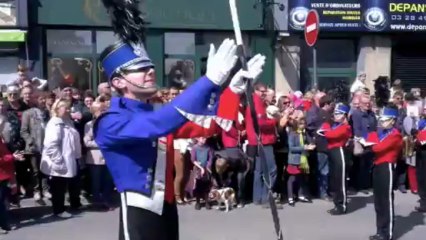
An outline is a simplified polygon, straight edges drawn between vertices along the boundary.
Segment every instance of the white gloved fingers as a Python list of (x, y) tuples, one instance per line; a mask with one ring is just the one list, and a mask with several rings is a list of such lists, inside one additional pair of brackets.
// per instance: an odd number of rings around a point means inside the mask
[(226, 39), (225, 39), (219, 47), (216, 53), (217, 57), (222, 59), (226, 57), (226, 55), (229, 51), (230, 48), (234, 45), (230, 39), (228, 38)]
[(248, 61), (247, 64), (248, 69), (255, 64), (256, 64), (256, 62), (260, 61), (262, 56), (261, 54), (257, 54)]
[(216, 50), (214, 44), (210, 44), (210, 47), (208, 55), (208, 59), (212, 59), (214, 56), (216, 52)]

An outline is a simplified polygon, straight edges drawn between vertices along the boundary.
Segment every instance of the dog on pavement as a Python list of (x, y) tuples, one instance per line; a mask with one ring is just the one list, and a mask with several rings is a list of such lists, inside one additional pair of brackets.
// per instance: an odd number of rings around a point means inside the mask
[(227, 188), (215, 189), (211, 190), (209, 196), (210, 194), (210, 199), (217, 202), (217, 209), (220, 210), (223, 204), (225, 207), (225, 212), (229, 212), (233, 207), (236, 204), (235, 193), (234, 189), (229, 187), (225, 187)]

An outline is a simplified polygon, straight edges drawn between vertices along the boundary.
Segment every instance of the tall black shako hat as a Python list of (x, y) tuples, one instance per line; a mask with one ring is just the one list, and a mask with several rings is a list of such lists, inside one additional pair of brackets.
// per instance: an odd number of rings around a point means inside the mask
[(154, 66), (145, 49), (144, 44), (144, 32), (146, 23), (142, 16), (141, 12), (138, 8), (139, 4), (139, 0), (102, 0), (111, 18), (112, 26), (115, 33), (121, 39), (116, 43), (107, 47), (101, 54), (100, 58), (102, 66), (109, 81), (113, 78), (114, 74), (126, 72), (134, 72), (142, 69), (149, 68)]

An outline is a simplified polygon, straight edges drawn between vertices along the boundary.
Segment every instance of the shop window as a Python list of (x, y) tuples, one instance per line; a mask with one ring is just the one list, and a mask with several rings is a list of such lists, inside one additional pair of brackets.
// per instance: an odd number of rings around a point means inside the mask
[(96, 50), (97, 54), (101, 54), (104, 49), (110, 45), (111, 45), (117, 42), (120, 39), (111, 31), (96, 31)]
[(48, 54), (72, 54), (76, 55), (81, 54), (91, 54), (93, 51), (92, 31), (68, 30), (48, 30), (46, 35), (47, 39), (47, 50)]
[[(355, 41), (350, 39), (320, 39), (316, 45), (317, 51), (317, 63), (319, 68), (356, 68), (356, 56), (357, 52), (356, 48)], [(303, 44), (303, 59), (305, 66), (309, 67), (313, 67), (313, 49)]]
[(165, 54), (168, 55), (194, 55), (195, 53), (195, 33), (165, 33)]
[(1, 54), (0, 57), (0, 85), (4, 85), (9, 83), (17, 79), (17, 72), (16, 74), (17, 67), (19, 63), (19, 58), (17, 57), (1, 57)]
[(195, 63), (193, 60), (185, 59), (169, 58), (165, 58), (165, 69), (167, 85), (170, 87), (185, 88), (189, 85), (194, 81), (195, 71)]
[(93, 60), (85, 58), (77, 58), (50, 58), (48, 62), (48, 70), (49, 87), (51, 90), (59, 88), (69, 87), (73, 87), (77, 88), (81, 90), (91, 89), (92, 79)]
[[(197, 34), (197, 48), (203, 56), (207, 57), (210, 46), (210, 44), (214, 44), (215, 48), (217, 49), (226, 38), (235, 39), (235, 36), (233, 32), (201, 32)], [(242, 35), (243, 42), (245, 47), (244, 48), (247, 56), (251, 56), (249, 37), (246, 33)]]
[(165, 33), (164, 37), (165, 55), (164, 61), (165, 81), (166, 86), (171, 87), (185, 88), (193, 82), (195, 77), (195, 71), (196, 63), (194, 60), (196, 52), (195, 37), (195, 33)]

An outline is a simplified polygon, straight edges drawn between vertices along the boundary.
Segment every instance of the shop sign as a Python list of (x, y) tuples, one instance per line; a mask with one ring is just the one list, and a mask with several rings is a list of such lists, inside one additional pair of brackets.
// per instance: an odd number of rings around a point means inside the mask
[(374, 1), (368, 0), (289, 0), (289, 30), (303, 31), (308, 12), (312, 9), (317, 10), (321, 21), (320, 27), (323, 31), (336, 32), (342, 31), (365, 32), (426, 32), (426, 0), (378, 0)]
[(0, 0), (0, 27), (5, 27), (3, 26), (12, 27), (26, 27), (27, 25), (27, 0)]

